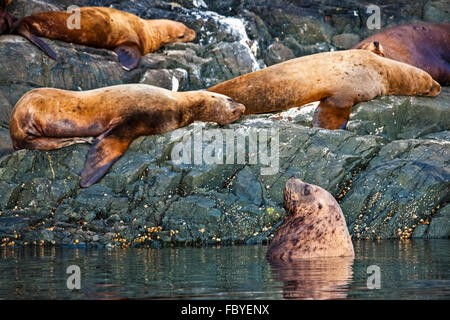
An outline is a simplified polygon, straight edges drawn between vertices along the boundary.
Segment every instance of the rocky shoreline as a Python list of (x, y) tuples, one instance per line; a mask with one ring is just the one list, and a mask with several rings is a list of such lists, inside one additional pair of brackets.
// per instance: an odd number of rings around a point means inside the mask
[[(194, 43), (171, 45), (145, 57), (139, 67), (131, 72), (124, 72), (110, 51), (47, 40), (61, 59), (53, 62), (22, 38), (11, 35), (0, 36), (0, 157), (0, 235), (0, 246), (44, 245), (83, 246), (147, 246), (259, 243), (270, 241), (285, 214), (281, 204), (284, 182), (293, 175), (326, 189), (339, 200), (353, 239), (449, 238), (450, 229), (450, 88), (444, 88), (437, 98), (390, 96), (355, 105), (347, 131), (329, 131), (311, 127), (312, 108), (294, 109), (281, 113), (246, 117), (224, 128), (209, 124), (197, 124), (163, 135), (138, 138), (99, 184), (86, 189), (79, 188), (79, 177), (89, 146), (79, 145), (49, 152), (24, 150), (12, 153), (8, 129), (9, 116), (13, 106), (24, 93), (36, 87), (47, 86), (75, 90), (85, 90), (122, 83), (148, 83), (175, 90), (197, 90), (254, 70), (301, 55), (346, 48), (369, 34), (362, 26), (365, 5), (348, 0), (339, 9), (327, 1), (302, 1), (302, 7), (295, 1), (275, 1), (269, 6), (262, 1), (141, 1), (106, 1), (108, 5), (149, 18), (163, 17), (182, 21), (200, 34)], [(171, 151), (183, 138), (200, 130), (204, 133), (215, 129), (232, 129), (237, 133), (277, 131), (279, 141), (279, 173), (272, 175), (261, 175), (261, 164), (206, 165), (174, 164)], [(445, 1), (419, 2), (405, 6), (398, 2), (383, 5), (383, 26), (418, 20), (441, 22), (450, 20)], [(20, 15), (51, 9), (65, 9), (69, 4), (98, 5), (99, 1), (18, 1), (10, 6), (10, 12)], [(210, 144), (205, 140), (201, 148), (205, 148)]]

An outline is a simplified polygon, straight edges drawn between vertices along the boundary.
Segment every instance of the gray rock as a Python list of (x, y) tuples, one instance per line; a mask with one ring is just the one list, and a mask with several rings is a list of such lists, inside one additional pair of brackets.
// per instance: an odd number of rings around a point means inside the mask
[(279, 63), (295, 58), (294, 52), (289, 48), (279, 42), (274, 43), (268, 47), (266, 54), (265, 61), (267, 65), (271, 65)]
[(388, 96), (368, 102), (360, 103), (353, 107), (347, 130), (360, 134), (369, 134), (378, 135), (391, 140), (417, 138), (430, 134), (444, 131), (450, 129), (450, 88), (443, 87), (441, 93), (438, 97), (432, 98), (412, 96), (413, 97), (392, 96)]
[(433, 215), (431, 222), (427, 231), (427, 238), (450, 238), (450, 205), (447, 205), (441, 209), (434, 217)]
[(360, 42), (360, 38), (357, 34), (347, 33), (342, 33), (344, 34), (335, 35), (332, 39), (332, 43), (339, 49), (349, 49)]
[(372, 239), (377, 237), (386, 238), (395, 238), (399, 236), (398, 229), (403, 232), (405, 228), (414, 229), (418, 219), (425, 219), (431, 216), (437, 206), (448, 201), (450, 186), (450, 172), (449, 168), (450, 154), (450, 145), (449, 141), (425, 140), (400, 140), (389, 143), (380, 150), (377, 156), (372, 159), (366, 169), (357, 175), (347, 185), (341, 207), (345, 215), (353, 236)]
[(450, 21), (450, 4), (449, 2), (445, 0), (441, 1), (427, 1), (424, 7), (424, 20), (429, 22), (438, 23), (444, 23)]

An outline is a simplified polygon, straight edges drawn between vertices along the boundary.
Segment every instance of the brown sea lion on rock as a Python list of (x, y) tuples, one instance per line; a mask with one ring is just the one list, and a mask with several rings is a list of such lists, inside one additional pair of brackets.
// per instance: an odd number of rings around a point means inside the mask
[(397, 26), (382, 31), (366, 39), (353, 47), (356, 49), (365, 49), (387, 58), (403, 62), (417, 67), (427, 72), (437, 81), (442, 85), (450, 85), (450, 23), (439, 24), (423, 23), (416, 23), (414, 24)]
[(190, 29), (183, 24), (175, 21), (161, 19), (148, 20), (142, 19), (130, 13), (111, 8), (101, 7), (81, 7), (80, 12), (80, 28), (69, 28), (68, 23), (75, 13), (54, 11), (35, 14), (22, 18), (15, 26), (13, 31), (22, 35), (39, 47), (50, 57), (55, 58), (56, 54), (37, 37), (42, 37), (94, 47), (113, 50), (118, 56), (120, 62), (124, 69), (132, 70), (139, 64), (141, 56), (155, 51), (166, 44), (176, 42), (186, 42), (194, 40), (196, 35), (194, 31)]
[(284, 190), (284, 199), (283, 206), (286, 211), (287, 215), (282, 225), (279, 229), (268, 250), (267, 257), (271, 260), (275, 260), (287, 262), (291, 262), (298, 259), (324, 257), (334, 257), (347, 256), (354, 257), (354, 251), (353, 246), (342, 211), (338, 203), (329, 192), (318, 186), (306, 183), (296, 178), (292, 178), (287, 181)]
[(81, 187), (87, 187), (97, 182), (128, 148), (132, 141), (140, 136), (164, 133), (187, 125), (197, 120), (217, 122), (222, 125), (230, 123), (240, 118), (245, 110), (244, 106), (223, 95), (203, 91), (175, 92), (153, 86), (141, 84), (127, 84), (86, 91), (71, 91), (49, 88), (35, 89), (25, 94), (14, 107), (10, 122), (10, 135), (15, 149), (31, 149), (50, 150), (64, 147), (77, 143), (90, 142), (96, 137), (88, 153), (84, 169), (81, 175)]
[(352, 106), (359, 102), (370, 100), (380, 95), (413, 95), (436, 96), (440, 91), (440, 85), (425, 71), (403, 63), (384, 58), (365, 50), (348, 50), (344, 51), (321, 53), (294, 59), (254, 72), (232, 79), (209, 88), (208, 91), (224, 94), (245, 105), (247, 114), (267, 113), (297, 107), (320, 100), (320, 104), (314, 113), (313, 126), (331, 129), (344, 129), (348, 120)]

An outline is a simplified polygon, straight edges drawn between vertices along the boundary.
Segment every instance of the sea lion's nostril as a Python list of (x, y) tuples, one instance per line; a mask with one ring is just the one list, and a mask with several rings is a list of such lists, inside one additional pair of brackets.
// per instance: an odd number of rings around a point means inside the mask
[(374, 41), (373, 43), (376, 48), (378, 49), (379, 47), (379, 42), (378, 41)]

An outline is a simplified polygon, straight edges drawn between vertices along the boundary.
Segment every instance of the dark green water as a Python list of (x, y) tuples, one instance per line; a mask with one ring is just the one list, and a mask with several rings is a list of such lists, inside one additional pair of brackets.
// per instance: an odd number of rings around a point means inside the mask
[[(122, 299), (126, 298), (151, 299), (159, 298), (214, 299), (343, 299), (450, 299), (450, 240), (414, 241), (360, 241), (355, 243), (356, 259), (322, 259), (299, 262), (295, 265), (273, 266), (264, 258), (268, 246), (244, 246), (188, 248), (88, 250), (82, 249), (46, 248), (0, 249), (0, 299)], [(79, 265), (81, 272), (81, 290), (68, 290), (66, 283), (68, 276), (65, 271), (69, 265)], [(367, 289), (367, 279), (371, 276), (366, 269), (373, 264), (380, 268), (380, 289)]]

